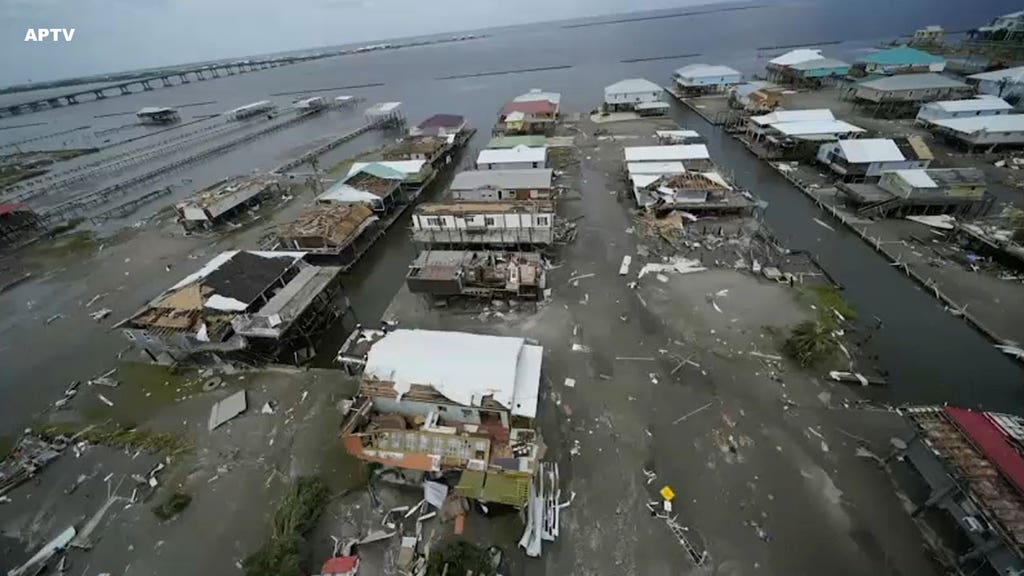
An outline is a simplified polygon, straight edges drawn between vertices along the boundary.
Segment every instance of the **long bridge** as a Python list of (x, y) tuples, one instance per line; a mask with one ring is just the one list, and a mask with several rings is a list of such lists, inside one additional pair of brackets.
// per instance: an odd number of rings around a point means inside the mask
[(256, 61), (241, 61), (212, 64), (186, 69), (179, 69), (96, 88), (81, 90), (61, 95), (38, 99), (0, 107), (0, 118), (24, 114), (76, 104), (82, 101), (92, 101), (105, 99), (112, 95), (129, 95), (133, 93), (150, 91), (158, 87), (169, 87), (244, 73), (287, 65), (325, 57), (321, 55), (298, 57), (286, 57)]

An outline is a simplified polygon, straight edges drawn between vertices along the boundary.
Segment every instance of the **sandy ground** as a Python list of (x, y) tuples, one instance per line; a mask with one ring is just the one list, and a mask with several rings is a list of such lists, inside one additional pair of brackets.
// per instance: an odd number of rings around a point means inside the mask
[[(90, 552), (71, 550), (69, 557), (74, 573), (131, 575), (160, 574), (240, 574), (237, 563), (256, 549), (269, 534), (270, 519), (289, 481), (299, 475), (320, 474), (335, 493), (364, 482), (363, 465), (345, 455), (335, 437), (340, 416), (338, 402), (355, 393), (356, 383), (337, 371), (300, 371), (284, 370), (241, 373), (221, 376), (225, 385), (211, 392), (184, 390), (175, 393), (178, 400), (162, 405), (145, 424), (147, 430), (175, 432), (194, 444), (192, 452), (176, 457), (159, 477), (161, 485), (149, 501), (130, 504), (124, 500), (111, 507), (93, 534), (94, 546)], [(129, 475), (146, 473), (160, 457), (90, 445), (79, 458), (68, 452), (31, 482), (10, 492), (12, 503), (4, 505), (1, 526), (8, 551), (3, 554), (2, 568), (10, 568), (20, 563), (54, 535), (73, 523), (79, 529), (107, 498), (109, 483), (124, 499), (130, 498), (135, 484)], [(242, 388), (248, 392), (248, 411), (212, 432), (206, 430), (210, 408), (218, 400)], [(192, 495), (192, 503), (177, 517), (162, 523), (150, 510), (175, 490)], [(117, 405), (132, 394), (134, 385), (153, 394), (163, 383), (153, 382), (125, 382), (120, 389), (103, 392)], [(63, 493), (81, 473), (90, 476), (71, 496)], [(270, 400), (277, 405), (273, 415), (261, 414), (261, 406)]]
[[(562, 537), (537, 561), (513, 554), (512, 574), (624, 574), (809, 574), (827, 565), (838, 574), (935, 574), (918, 535), (885, 474), (872, 460), (856, 456), (858, 445), (884, 456), (890, 437), (907, 432), (899, 418), (889, 412), (846, 409), (855, 399), (848, 388), (751, 356), (750, 352), (778, 354), (767, 326), (786, 327), (813, 313), (794, 290), (733, 270), (715, 270), (689, 275), (645, 276), (636, 290), (629, 288), (640, 262), (626, 204), (611, 193), (623, 187), (600, 163), (622, 143), (609, 139), (582, 145), (582, 198), (563, 202), (566, 217), (584, 215), (578, 240), (564, 249), (562, 266), (548, 275), (554, 299), (535, 313), (525, 309), (484, 314), (435, 310), (403, 289), (385, 315), (407, 326), (529, 336), (545, 346), (544, 383), (539, 422), (550, 456), (562, 465), (565, 491), (576, 492), (576, 502), (563, 512)], [(662, 520), (652, 517), (645, 503), (661, 503), (657, 491), (667, 484), (677, 493), (673, 508), (693, 547), (710, 554), (704, 566), (697, 568)], [(617, 270), (624, 254), (635, 256), (630, 277), (620, 277)], [(729, 290), (718, 302), (721, 314), (708, 302), (708, 294)], [(571, 284), (568, 278), (583, 274), (595, 274)], [(573, 343), (588, 347), (586, 352), (572, 350)], [(649, 484), (643, 469), (657, 474)]]

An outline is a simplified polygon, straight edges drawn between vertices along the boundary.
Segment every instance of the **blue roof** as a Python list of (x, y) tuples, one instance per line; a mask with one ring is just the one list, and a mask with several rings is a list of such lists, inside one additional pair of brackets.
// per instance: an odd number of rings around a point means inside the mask
[(936, 56), (924, 51), (906, 46), (901, 46), (878, 52), (868, 55), (860, 60), (863, 62), (885, 65), (913, 65), (917, 64), (922, 65), (943, 62), (945, 61), (942, 57)]

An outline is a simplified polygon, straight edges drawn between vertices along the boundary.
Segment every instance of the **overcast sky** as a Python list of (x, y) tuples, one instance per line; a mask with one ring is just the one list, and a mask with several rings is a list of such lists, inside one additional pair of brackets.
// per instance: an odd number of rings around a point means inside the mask
[[(0, 0), (0, 85), (214, 59), (398, 37), (681, 6), (716, 3), (722, 0), (173, 0)], [(76, 28), (72, 43), (24, 42), (27, 28)]]

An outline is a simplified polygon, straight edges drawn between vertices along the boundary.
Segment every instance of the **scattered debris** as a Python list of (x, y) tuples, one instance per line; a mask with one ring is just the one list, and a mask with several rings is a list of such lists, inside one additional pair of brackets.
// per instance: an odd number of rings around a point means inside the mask
[(59, 319), (61, 319), (65, 317), (63, 313), (58, 313), (48, 318), (45, 322), (46, 325), (48, 325)]
[(706, 409), (711, 406), (714, 402), (708, 402), (708, 403), (678, 418), (672, 423), (673, 425), (683, 421), (690, 417)]
[(569, 388), (574, 388), (576, 383), (575, 379), (566, 377), (568, 378), (565, 378), (564, 385)]
[(107, 398), (103, 395), (101, 394), (97, 394), (98, 399), (109, 407), (114, 407), (114, 403)]
[(835, 232), (834, 228), (828, 224), (817, 218), (813, 218), (813, 221), (819, 225), (833, 232)]
[[(49, 542), (26, 562), (20, 566), (8, 572), (8, 576), (21, 576), (29, 573), (32, 569), (38, 565), (45, 567), (45, 563), (53, 556), (67, 547), (77, 533), (74, 527), (70, 526)], [(42, 570), (38, 570), (31, 573), (36, 574)]]
[(619, 275), (624, 276), (628, 275), (631, 262), (632, 259), (630, 255), (625, 255), (622, 260), (619, 270)]
[(247, 406), (245, 390), (241, 390), (218, 402), (212, 407), (208, 425), (208, 430), (213, 430), (244, 412)]

